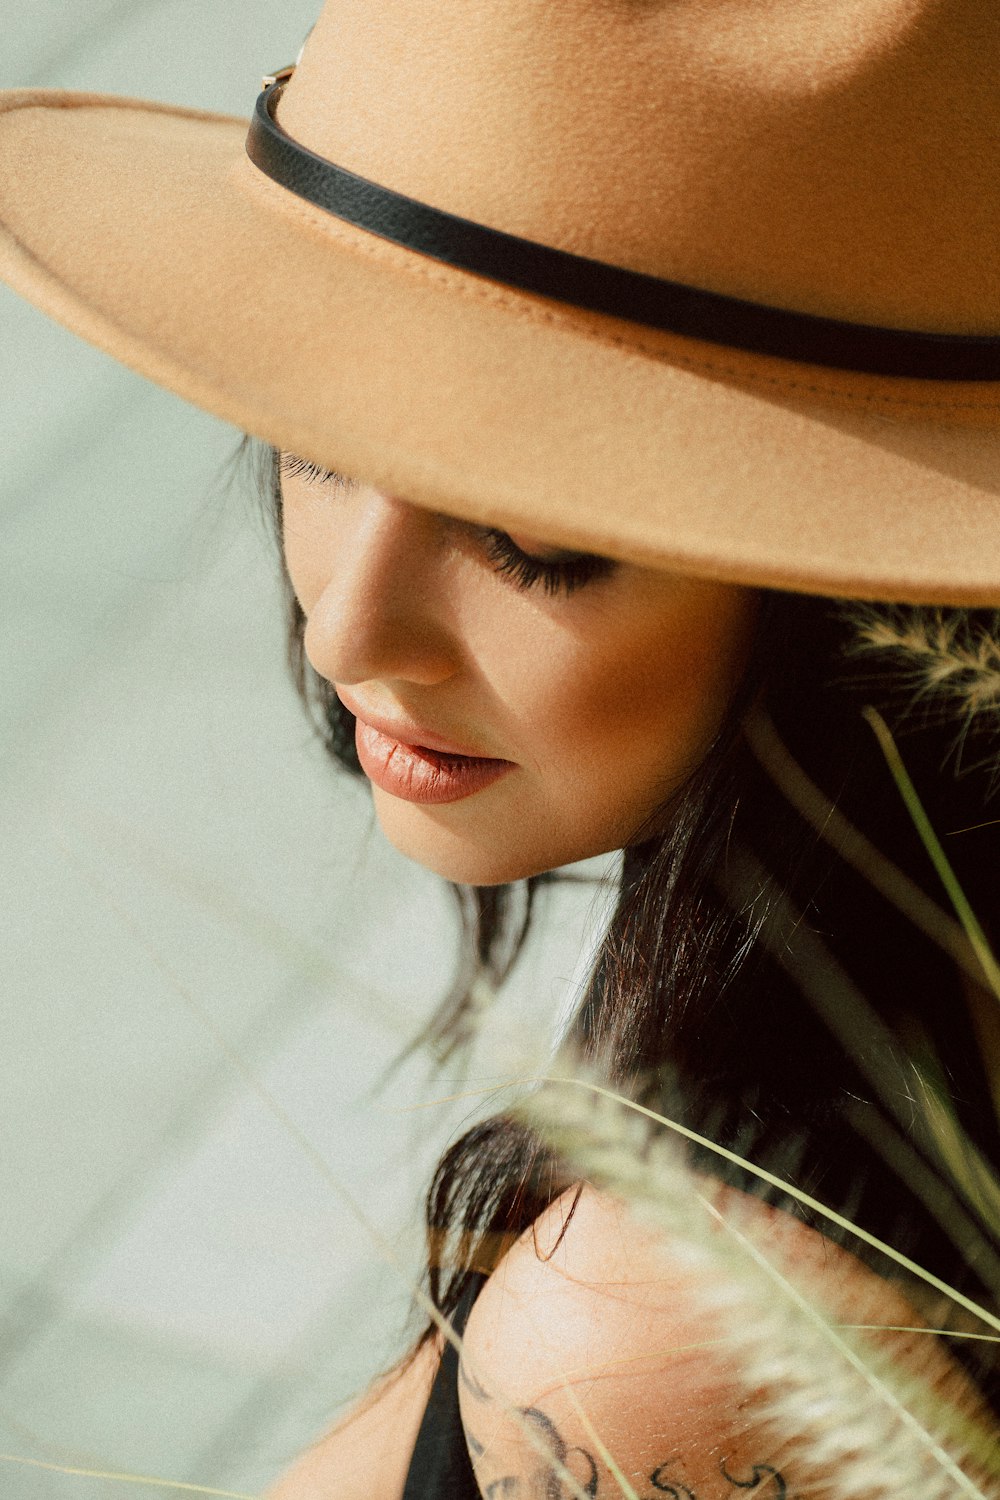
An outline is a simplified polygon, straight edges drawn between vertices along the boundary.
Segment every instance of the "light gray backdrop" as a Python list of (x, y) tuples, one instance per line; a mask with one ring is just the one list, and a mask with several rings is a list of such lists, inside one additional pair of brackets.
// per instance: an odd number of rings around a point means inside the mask
[[(0, 288), (0, 501), (3, 644), (0, 672), (2, 975), (0, 979), (0, 1494), (13, 1500), (84, 1500), (170, 1491), (15, 1462), (141, 1475), (256, 1493), (363, 1382), (403, 1348), (409, 1311), (406, 1276), (419, 1262), (419, 1195), (439, 1148), (481, 1104), (479, 1097), (413, 1109), (458, 1087), (480, 1088), (531, 1065), (571, 984), (593, 886), (558, 892), (511, 994), (494, 1015), (465, 1083), (448, 1074), (430, 1082), (419, 1058), (378, 1093), (374, 1084), (446, 984), (455, 929), (440, 885), (381, 844), (364, 794), (337, 781), (310, 739), (284, 671), (274, 556), (245, 484), (223, 482), (237, 434), (112, 364)], [(0, 84), (102, 89), (247, 114), (266, 71), (292, 60), (314, 16), (310, 0), (37, 0), (4, 14)], [(397, 1269), (345, 1203), (349, 1188), (400, 1261)]]

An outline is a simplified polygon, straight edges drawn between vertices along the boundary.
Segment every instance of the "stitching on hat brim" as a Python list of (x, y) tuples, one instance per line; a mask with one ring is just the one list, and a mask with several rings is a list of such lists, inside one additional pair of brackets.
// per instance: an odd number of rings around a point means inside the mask
[[(704, 354), (696, 355), (610, 331), (600, 314), (586, 314), (586, 322), (529, 294), (513, 291), (469, 273), (433, 265), (418, 254), (377, 238), (366, 231), (350, 228), (270, 181), (242, 155), (234, 159), (234, 166), (245, 166), (253, 177), (243, 177), (265, 191), (281, 195), (281, 212), (294, 216), (355, 253), (362, 253), (467, 299), (506, 308), (520, 318), (561, 329), (600, 344), (643, 356), (693, 372), (779, 393), (802, 394), (841, 407), (878, 412), (970, 415), (986, 418), (1000, 413), (1000, 382), (976, 383), (981, 400), (962, 400), (953, 383), (939, 387), (935, 399), (881, 388), (867, 391), (844, 385), (824, 384), (822, 374), (806, 379), (754, 367), (750, 354), (744, 364)], [(246, 129), (249, 122), (238, 117), (188, 107), (165, 105), (112, 95), (84, 94), (42, 90), (13, 90), (0, 105), (0, 114), (31, 107), (46, 110), (98, 109), (157, 114)], [(695, 342), (674, 334), (681, 345)]]
[[(247, 160), (247, 166), (267, 194), (282, 194), (281, 209), (355, 252), (366, 255), (465, 298), (509, 309), (521, 318), (562, 329), (601, 344), (656, 359), (696, 373), (728, 379), (742, 385), (757, 385), (777, 391), (803, 393), (845, 406), (866, 408), (876, 414), (880, 409), (942, 413), (968, 413), (984, 416), (1000, 412), (1000, 382), (976, 382), (975, 389), (983, 391), (984, 400), (974, 401), (949, 398), (945, 391), (955, 383), (940, 383), (941, 397), (930, 399), (887, 391), (868, 392), (822, 383), (822, 377), (806, 380), (748, 367), (754, 356), (748, 353), (746, 367), (718, 358), (685, 354), (601, 328), (602, 314), (587, 313), (588, 324), (531, 294), (511, 290), (459, 269), (439, 267), (419, 254), (356, 227), (343, 225), (336, 217), (304, 201), (260, 172)], [(679, 335), (665, 335), (686, 344), (696, 342)]]

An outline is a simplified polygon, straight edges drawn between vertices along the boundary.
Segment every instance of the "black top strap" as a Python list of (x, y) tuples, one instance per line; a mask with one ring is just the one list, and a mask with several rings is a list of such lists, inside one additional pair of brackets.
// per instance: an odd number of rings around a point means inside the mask
[(355, 226), (452, 266), (542, 296), (651, 327), (757, 353), (872, 374), (961, 381), (1000, 379), (1000, 337), (933, 333), (853, 323), (758, 304), (605, 263), (507, 233), (449, 213), (372, 182), (313, 153), (285, 133), (274, 116), (283, 83), (275, 81), (259, 95), (245, 146), (255, 166), (288, 190)]
[[(476, 1500), (480, 1500), (480, 1491), (473, 1471), (460, 1412), (458, 1395), (459, 1359), (457, 1351), (449, 1342), (445, 1347), (416, 1441), (401, 1500)], [(473, 1304), (487, 1277), (475, 1273), (452, 1319), (455, 1333), (462, 1335)]]

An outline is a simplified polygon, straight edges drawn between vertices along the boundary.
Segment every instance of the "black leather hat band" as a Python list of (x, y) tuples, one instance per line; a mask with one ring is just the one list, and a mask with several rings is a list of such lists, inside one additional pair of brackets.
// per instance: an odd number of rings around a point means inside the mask
[(273, 115), (283, 85), (275, 82), (259, 95), (246, 143), (247, 155), (261, 171), (290, 191), (355, 226), (434, 259), (524, 291), (647, 326), (743, 350), (857, 372), (935, 380), (975, 381), (1000, 379), (1000, 337), (931, 333), (852, 323), (753, 303), (601, 262), (523, 238), (448, 213), (363, 178), (311, 152), (284, 132)]

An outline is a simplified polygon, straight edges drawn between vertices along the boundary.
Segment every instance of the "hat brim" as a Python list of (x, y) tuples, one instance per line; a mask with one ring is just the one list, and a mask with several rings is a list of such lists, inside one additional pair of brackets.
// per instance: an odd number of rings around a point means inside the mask
[(0, 94), (0, 277), (56, 319), (136, 370), (247, 432), (442, 512), (584, 549), (726, 581), (820, 593), (931, 603), (1000, 604), (1000, 391), (994, 387), (858, 377), (651, 333), (504, 288), (382, 241), (300, 201), (262, 176), (245, 156), (246, 121), (113, 97), (45, 91)]

